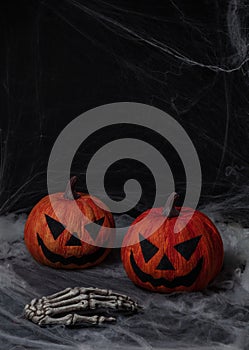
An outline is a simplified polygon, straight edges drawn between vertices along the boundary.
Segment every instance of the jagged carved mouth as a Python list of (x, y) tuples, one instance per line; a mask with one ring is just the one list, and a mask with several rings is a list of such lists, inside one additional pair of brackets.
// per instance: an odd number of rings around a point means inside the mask
[(38, 243), (40, 246), (42, 250), (44, 255), (50, 262), (55, 263), (59, 262), (60, 263), (64, 265), (74, 264), (77, 265), (84, 265), (88, 263), (93, 263), (96, 261), (105, 253), (106, 249), (104, 248), (100, 248), (95, 252), (91, 254), (85, 255), (81, 257), (69, 256), (71, 257), (66, 258), (49, 250), (37, 232), (37, 237)]
[(130, 262), (132, 267), (134, 271), (141, 281), (145, 283), (148, 282), (154, 287), (165, 287), (170, 289), (182, 286), (189, 287), (194, 283), (199, 275), (202, 268), (203, 262), (203, 257), (199, 259), (199, 260), (197, 264), (188, 274), (174, 278), (173, 280), (169, 280), (165, 278), (154, 278), (150, 275), (141, 270), (138, 266), (134, 258), (133, 252), (131, 250), (130, 258)]

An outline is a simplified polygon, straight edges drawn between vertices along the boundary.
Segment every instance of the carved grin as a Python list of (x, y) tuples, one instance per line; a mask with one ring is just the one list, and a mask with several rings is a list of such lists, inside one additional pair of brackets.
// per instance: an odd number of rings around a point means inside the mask
[(93, 254), (85, 255), (81, 257), (69, 256), (71, 257), (66, 258), (58, 254), (56, 254), (51, 251), (47, 248), (39, 234), (37, 232), (37, 237), (38, 243), (40, 246), (42, 250), (44, 255), (49, 261), (54, 263), (58, 262), (64, 265), (74, 264), (77, 265), (84, 265), (88, 263), (93, 263), (95, 262), (105, 253), (106, 249), (104, 248), (100, 248), (95, 252)]
[(159, 278), (157, 279), (146, 273), (141, 270), (136, 263), (134, 257), (133, 253), (131, 250), (130, 258), (130, 262), (132, 267), (134, 271), (141, 281), (145, 283), (148, 282), (154, 287), (158, 287), (162, 286), (168, 288), (174, 288), (182, 286), (189, 287), (195, 282), (202, 268), (203, 262), (203, 257), (199, 259), (199, 260), (195, 268), (194, 268), (186, 275), (181, 276), (174, 279), (170, 281), (165, 278)]

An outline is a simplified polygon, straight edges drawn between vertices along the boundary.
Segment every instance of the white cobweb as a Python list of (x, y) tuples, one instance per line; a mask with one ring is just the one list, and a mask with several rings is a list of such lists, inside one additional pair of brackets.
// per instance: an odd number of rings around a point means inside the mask
[[(118, 250), (113, 251), (104, 263), (94, 268), (80, 271), (68, 271), (56, 270), (37, 264), (27, 252), (23, 239), (23, 229), (26, 215), (11, 214), (0, 217), (0, 348), (15, 350), (42, 350), (46, 348), (50, 350), (131, 349), (249, 349), (249, 266), (248, 262), (249, 240), (249, 229), (244, 227), (239, 221), (227, 220), (225, 215), (228, 210), (232, 219), (234, 212), (241, 211), (242, 215), (247, 215), (249, 189), (245, 186), (237, 196), (231, 197), (227, 196), (219, 202), (202, 208), (215, 222), (222, 236), (225, 249), (225, 262), (224, 269), (213, 285), (203, 292), (198, 293), (165, 295), (147, 292), (135, 287), (127, 277), (121, 264)], [(203, 25), (198, 19), (192, 20), (182, 9), (179, 1), (170, 1), (175, 11), (174, 21), (168, 24), (161, 16), (144, 16), (139, 10), (134, 11), (103, 1), (86, 1), (66, 0), (60, 8), (47, 1), (41, 3), (40, 12), (48, 8), (79, 34), (103, 49), (120, 65), (121, 76), (132, 73), (142, 83), (145, 91), (151, 93), (151, 104), (157, 99), (164, 102), (184, 121), (184, 114), (198, 103), (204, 94), (212, 88), (217, 74), (239, 72), (246, 78), (248, 77), (248, 31), (246, 27), (248, 10), (246, 0), (230, 0), (225, 10), (224, 31), (222, 38), (227, 38), (231, 48), (220, 58), (214, 49), (212, 41), (213, 33), (207, 34)], [(22, 313), (24, 307), (32, 298), (50, 294), (64, 288), (83, 285), (112, 289), (129, 295), (140, 302), (145, 308), (144, 313), (129, 317), (119, 316), (116, 325), (99, 327), (75, 329), (69, 329), (59, 326), (48, 328), (41, 328), (24, 319)], [(21, 185), (11, 192), (10, 187), (14, 184), (13, 169), (14, 150), (10, 152), (9, 143), (16, 142), (17, 128), (22, 124), (21, 113), (17, 114), (13, 112), (9, 116), (9, 126), (6, 135), (0, 134), (1, 151), (0, 184), (0, 195), (5, 194), (4, 199), (0, 206), (0, 212), (4, 214), (19, 206), (23, 212), (22, 201), (25, 196), (31, 200), (41, 190), (35, 179), (46, 175), (39, 167), (40, 156), (36, 154), (36, 161), (24, 170)], [(104, 43), (84, 31), (84, 18), (91, 18), (111, 33), (115, 33), (121, 38), (129, 38), (131, 43), (137, 42), (144, 47), (147, 54), (146, 60), (127, 58), (116, 52), (116, 48), (107, 38)], [(228, 132), (230, 123), (229, 94), (227, 93), (227, 113), (224, 126), (217, 148), (221, 153), (219, 174), (224, 166), (225, 154), (233, 155), (234, 163), (226, 167), (226, 171), (232, 185), (248, 181), (245, 177), (246, 168), (234, 167), (241, 159), (235, 148), (228, 148), (229, 138)], [(47, 136), (39, 91), (40, 77), (37, 73), (36, 82), (37, 109), (35, 115), (35, 126), (39, 125), (39, 131), (23, 140), (33, 145), (35, 141), (39, 152), (43, 151), (41, 144)], [(194, 35), (197, 45), (195, 53), (185, 52), (181, 40), (172, 42), (172, 33), (167, 33), (167, 28), (175, 25), (180, 30), (186, 30)], [(216, 142), (205, 129), (199, 130), (195, 121), (188, 120), (190, 129), (200, 137), (199, 143), (212, 145)], [(243, 115), (241, 119), (237, 117), (238, 133), (237, 138), (231, 142), (230, 146), (236, 146), (239, 138), (247, 130), (243, 122), (247, 116)], [(10, 68), (7, 64), (5, 82), (6, 94), (10, 107), (12, 101), (10, 75)], [(37, 70), (39, 66), (39, 17), (34, 28)], [(186, 83), (190, 69), (194, 67), (195, 71), (189, 80), (189, 85), (182, 86), (180, 80), (170, 78), (184, 75)], [(202, 69), (209, 71), (213, 74), (209, 80), (200, 85)], [(120, 224), (129, 222), (131, 218), (122, 215), (118, 220)], [(217, 130), (217, 120), (210, 120), (210, 130)], [(163, 26), (167, 35), (163, 38), (158, 33)], [(28, 185), (33, 181), (38, 186), (28, 191)], [(74, 20), (76, 10), (81, 21)], [(217, 12), (222, 10), (216, 1)], [(160, 63), (166, 61), (164, 69)], [(162, 70), (157, 70), (158, 64)]]
[[(23, 230), (26, 216), (5, 216), (0, 219), (1, 244), (0, 249), (0, 294), (1, 298), (0, 315), (0, 341), (5, 348), (12, 349), (43, 349), (48, 348), (52, 350), (63, 349), (134, 349), (196, 349), (247, 349), (249, 345), (249, 267), (248, 260), (249, 240), (249, 229), (245, 229), (238, 223), (226, 222), (222, 220), (220, 208), (221, 204), (217, 204), (202, 209), (206, 214), (210, 215), (215, 222), (222, 236), (225, 250), (225, 260), (224, 269), (215, 282), (206, 291), (195, 293), (166, 295), (148, 292), (134, 286), (125, 273), (120, 260), (119, 251), (115, 250), (105, 262), (94, 268), (78, 271), (57, 270), (37, 264), (27, 251), (23, 239)], [(129, 295), (140, 302), (145, 308), (144, 312), (131, 316), (118, 316), (117, 324), (91, 328), (68, 329), (61, 326), (56, 326), (49, 328), (41, 328), (24, 319), (22, 314), (24, 305), (29, 302), (32, 298), (50, 294), (65, 288), (75, 286), (93, 286), (115, 290)], [(119, 225), (128, 220), (127, 216), (117, 220)], [(227, 204), (223, 203), (222, 208)]]

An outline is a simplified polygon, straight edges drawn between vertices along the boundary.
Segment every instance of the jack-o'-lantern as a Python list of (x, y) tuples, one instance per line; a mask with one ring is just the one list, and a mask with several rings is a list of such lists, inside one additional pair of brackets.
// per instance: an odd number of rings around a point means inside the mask
[[(68, 184), (65, 193), (62, 192), (49, 195), (40, 200), (32, 210), (29, 215), (26, 222), (24, 234), (25, 243), (32, 256), (40, 263), (56, 268), (64, 268), (68, 269), (81, 268), (85, 268), (96, 265), (103, 261), (110, 251), (109, 245), (111, 246), (115, 238), (112, 230), (107, 228), (114, 228), (114, 223), (113, 216), (105, 205), (98, 199), (90, 195), (75, 191), (76, 177), (73, 177)], [(75, 210), (75, 206), (72, 205), (75, 200), (79, 210)], [(59, 217), (56, 216), (56, 212)]]
[[(140, 215), (132, 224), (124, 238), (121, 250), (121, 255), (123, 264), (129, 278), (138, 286), (154, 291), (168, 293), (182, 291), (198, 291), (204, 289), (216, 276), (220, 271), (222, 267), (224, 253), (222, 240), (219, 233), (214, 225), (208, 217), (199, 211), (184, 207), (180, 208), (175, 206), (175, 201), (178, 195), (174, 192), (169, 198), (164, 208), (152, 208), (150, 214), (146, 220), (149, 210)], [(162, 224), (158, 225), (159, 219)], [(166, 217), (162, 221), (162, 216)], [(135, 239), (137, 243), (133, 244)]]

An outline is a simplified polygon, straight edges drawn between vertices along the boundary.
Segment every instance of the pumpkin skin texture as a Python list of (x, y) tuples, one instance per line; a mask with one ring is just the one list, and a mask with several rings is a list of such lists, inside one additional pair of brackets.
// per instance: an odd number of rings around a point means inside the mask
[[(121, 250), (121, 256), (124, 267), (129, 278), (137, 285), (143, 288), (156, 292), (167, 293), (189, 291), (187, 292), (203, 290), (215, 278), (222, 268), (224, 253), (222, 240), (219, 233), (214, 225), (208, 217), (199, 211), (184, 207), (173, 207), (174, 211), (179, 215), (168, 216), (161, 226), (157, 224), (159, 219), (161, 223), (164, 208), (152, 208), (150, 214), (150, 219), (146, 220), (149, 210), (141, 214), (132, 224), (124, 238)], [(135, 238), (137, 242), (139, 236), (140, 242), (133, 244)], [(190, 215), (193, 215), (186, 226), (186, 220), (189, 220)], [(174, 227), (176, 223), (177, 233), (174, 232)], [(141, 225), (138, 224), (144, 219)], [(133, 227), (137, 224), (136, 228)]]
[[(112, 244), (115, 238), (107, 228), (115, 228), (113, 216), (100, 200), (92, 196), (80, 192), (74, 193), (75, 199), (80, 210), (75, 212), (72, 208), (72, 198), (65, 198), (65, 193), (61, 192), (46, 196), (37, 203), (30, 213), (25, 224), (24, 239), (27, 247), (32, 256), (40, 263), (46, 265), (56, 268), (73, 269), (86, 268), (97, 265), (103, 261), (112, 249), (108, 248), (108, 243)], [(100, 227), (97, 231), (91, 228), (91, 222), (97, 223)], [(96, 242), (101, 245), (104, 241), (105, 247), (95, 246)], [(103, 209), (95, 204), (95, 202), (105, 208)], [(83, 218), (81, 211), (89, 220)], [(60, 220), (56, 217), (55, 212), (60, 216)], [(50, 201), (54, 202), (52, 206)]]

